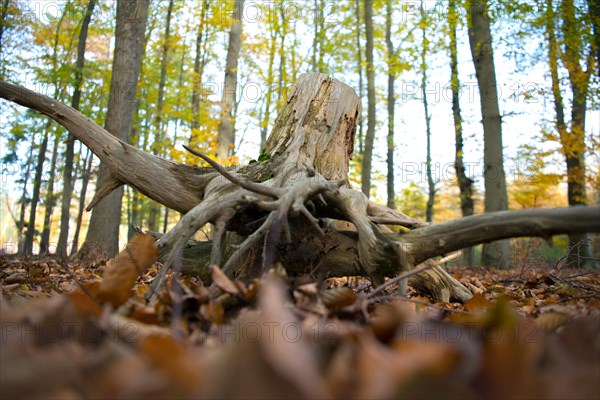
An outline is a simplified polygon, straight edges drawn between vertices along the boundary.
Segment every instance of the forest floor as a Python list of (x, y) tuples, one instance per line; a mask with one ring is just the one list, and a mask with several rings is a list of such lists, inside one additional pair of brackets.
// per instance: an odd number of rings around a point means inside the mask
[[(576, 270), (531, 266), (505, 270), (449, 266), (448, 271), (477, 294), (468, 303), (431, 303), (427, 297), (410, 289), (408, 296), (401, 296), (391, 287), (374, 296), (369, 282), (362, 278), (329, 279), (326, 290), (319, 291), (309, 279), (289, 278), (280, 269), (250, 283), (229, 280), (217, 267), (211, 271), (215, 285), (207, 287), (193, 277), (169, 275), (168, 282), (156, 301), (148, 305), (143, 299), (161, 264), (155, 263), (127, 287), (111, 283), (108, 296), (98, 296), (97, 286), (106, 277), (107, 261), (65, 263), (53, 258), (31, 260), (0, 256), (1, 312), (0, 398), (29, 397), (56, 398), (127, 398), (138, 397), (167, 398), (207, 397), (212, 398), (523, 398), (600, 399), (600, 271)], [(126, 291), (126, 301), (113, 302), (116, 291)], [(123, 262), (116, 258), (113, 267)]]

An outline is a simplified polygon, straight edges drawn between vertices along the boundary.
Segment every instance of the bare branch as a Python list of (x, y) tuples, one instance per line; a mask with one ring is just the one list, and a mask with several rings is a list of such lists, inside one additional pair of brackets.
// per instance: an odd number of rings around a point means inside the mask
[(279, 197), (282, 193), (282, 191), (274, 188), (265, 186), (242, 178), (238, 178), (229, 172), (222, 166), (211, 158), (184, 145), (182, 146), (191, 153), (201, 158), (211, 165), (214, 169), (231, 182), (249, 191), (259, 194), (269, 196), (274, 198)]

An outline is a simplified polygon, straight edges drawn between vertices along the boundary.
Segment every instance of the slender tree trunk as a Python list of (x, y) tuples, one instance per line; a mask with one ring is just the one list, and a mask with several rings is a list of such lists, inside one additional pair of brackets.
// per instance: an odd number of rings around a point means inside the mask
[(595, 54), (596, 60), (596, 67), (597, 69), (596, 74), (600, 77), (600, 0), (588, 0), (588, 5), (590, 16), (592, 21), (593, 37), (593, 50)]
[[(145, 29), (148, 16), (149, 0), (137, 0), (127, 1), (119, 0), (117, 4), (117, 15), (114, 56), (106, 122), (106, 129), (124, 142), (128, 142), (132, 127), (136, 90), (140, 69)], [(95, 200), (99, 201), (93, 209), (87, 236), (79, 256), (111, 257), (118, 252), (118, 243), (123, 187), (116, 182), (105, 165), (101, 164), (99, 169)], [(108, 189), (118, 185), (115, 190), (108, 193)]]
[(200, 108), (202, 88), (202, 78), (204, 70), (204, 64), (203, 60), (205, 52), (204, 31), (209, 29), (206, 26), (206, 16), (209, 6), (209, 0), (203, 0), (201, 3), (201, 12), (200, 21), (198, 25), (196, 39), (194, 64), (192, 86), (192, 121), (191, 128), (192, 130), (189, 143), (192, 144), (195, 136), (200, 127)]
[(8, 14), (8, 12), (9, 0), (2, 0), (2, 5), (0, 11), (0, 56), (2, 56), (3, 39), (3, 35), (6, 29), (6, 18)]
[[(587, 206), (588, 202), (586, 183), (586, 172), (585, 153), (586, 149), (585, 136), (585, 124), (589, 83), (594, 61), (593, 46), (588, 52), (583, 42), (583, 37), (580, 24), (575, 13), (575, 6), (573, 0), (562, 0), (560, 7), (560, 14), (563, 19), (562, 27), (565, 44), (563, 63), (568, 71), (569, 81), (572, 93), (570, 134), (566, 134), (561, 137), (562, 145), (566, 160), (568, 185), (568, 201), (570, 206)], [(586, 234), (573, 234), (569, 236), (570, 251), (566, 262), (567, 266), (588, 267), (596, 267), (597, 264), (592, 254), (590, 237)], [(581, 66), (581, 61), (585, 61), (586, 65), (585, 71)], [(549, 5), (552, 8), (551, 1)]]
[(87, 149), (86, 156), (82, 164), (82, 184), (79, 198), (78, 211), (76, 222), (76, 226), (74, 235), (72, 248), (70, 254), (77, 254), (78, 250), (79, 243), (79, 239), (83, 218), (83, 213), (85, 208), (85, 204), (87, 189), (89, 182), (91, 174), (93, 159), (93, 154)]
[[(35, 234), (35, 224), (37, 209), (42, 181), (43, 166), (47, 149), (49, 132), (53, 121), (48, 121), (45, 126), (44, 131), (43, 138), (38, 155), (36, 170), (34, 181), (34, 185), (29, 218), (28, 228), (25, 235), (24, 247), (23, 251), (25, 255), (31, 255), (33, 250), (33, 245)], [(58, 48), (59, 38), (63, 22), (67, 12), (67, 6), (65, 6), (60, 18), (57, 22), (53, 40), (53, 48), (51, 58), (53, 70), (55, 73), (58, 68)], [(55, 87), (53, 98), (59, 99), (60, 91), (60, 86), (53, 76)]]
[(33, 250), (33, 245), (36, 231), (35, 227), (35, 223), (37, 210), (37, 206), (39, 202), (41, 185), (42, 180), (43, 166), (47, 149), (49, 132), (52, 122), (48, 121), (44, 129), (44, 135), (39, 149), (34, 180), (33, 192), (31, 202), (28, 225), (25, 237), (24, 249), (23, 250), (24, 255), (31, 255)]
[(324, 55), (325, 51), (323, 47), (326, 38), (325, 27), (325, 15), (323, 15), (323, 11), (326, 9), (326, 5), (325, 0), (319, 0), (319, 6), (317, 14), (318, 16), (318, 22), (319, 26), (318, 31), (318, 41), (319, 47), (318, 58), (317, 62), (318, 72), (327, 73), (327, 68), (325, 68), (324, 59)]
[(436, 188), (432, 175), (431, 139), (431, 116), (428, 109), (427, 88), (427, 65), (426, 56), (428, 49), (429, 42), (426, 36), (426, 27), (427, 21), (423, 4), (423, 0), (421, 0), (420, 10), (421, 14), (422, 37), (421, 58), (421, 70), (422, 78), (421, 85), (426, 127), (426, 171), (428, 186), (428, 198), (426, 206), (426, 222), (433, 222), (434, 205)]
[[(290, 57), (291, 71), (291, 79), (294, 83), (296, 80), (299, 67), (297, 64), (297, 50), (296, 50), (299, 46), (298, 39), (298, 35), (293, 35), (294, 40), (291, 47), (290, 51), (291, 53)], [(297, 28), (297, 20), (294, 18), (292, 31), (296, 32)]]
[(164, 216), (163, 227), (162, 232), (165, 233), (167, 232), (168, 224), (169, 212), (169, 208), (165, 207)]
[(23, 179), (23, 187), (21, 199), (20, 211), (20, 215), (18, 225), (18, 254), (24, 254), (24, 241), (23, 232), (25, 224), (25, 214), (27, 202), (27, 188), (31, 167), (33, 160), (33, 152), (35, 145), (35, 134), (32, 134), (30, 147), (27, 159), (26, 167), (25, 172)]
[(324, 0), (314, 0), (313, 5), (314, 17), (313, 21), (314, 27), (314, 32), (312, 50), (312, 68), (314, 72), (326, 73), (323, 61), (324, 54), (323, 45), (325, 37), (324, 18), (323, 12), (325, 8), (325, 4)]
[[(74, 148), (74, 138), (70, 133), (66, 143), (65, 158), (65, 164), (63, 172), (63, 193), (61, 206), (60, 232), (56, 252), (57, 255), (62, 258), (66, 258), (67, 254), (71, 205), (71, 201), (73, 188), (73, 170)], [(89, 0), (84, 18), (83, 18), (78, 38), (77, 57), (75, 68), (75, 78), (73, 95), (71, 105), (72, 108), (79, 110), (79, 106), (81, 97), (81, 90), (83, 83), (83, 70), (85, 63), (85, 50), (88, 30), (91, 19), (97, 0)]]
[(313, 3), (314, 10), (313, 11), (314, 21), (313, 19), (314, 32), (312, 50), (312, 70), (316, 72), (318, 71), (317, 57), (319, 36), (318, 34), (319, 26), (318, 22), (319, 14), (319, 9), (318, 0), (314, 0)]
[(170, 48), (171, 48), (170, 39), (171, 22), (174, 5), (174, 0), (169, 0), (166, 19), (161, 58), (161, 64), (156, 111), (154, 122), (154, 126), (155, 140), (153, 144), (153, 153), (156, 155), (162, 155), (164, 134), (163, 129), (163, 121), (162, 117), (164, 102), (164, 96), (167, 71), (167, 65), (169, 60)]
[(367, 70), (368, 120), (367, 131), (362, 165), (361, 188), (363, 193), (368, 197), (370, 196), (371, 180), (371, 171), (372, 157), (375, 133), (375, 109), (376, 105), (375, 92), (375, 75), (373, 58), (374, 46), (373, 19), (373, 14), (372, 10), (373, 4), (371, 0), (365, 0), (364, 5), (365, 11), (366, 48)]
[(184, 80), (186, 61), (186, 52), (182, 51), (180, 62), (179, 77), (178, 76), (177, 94), (178, 92), (175, 108), (175, 112), (177, 116), (174, 120), (174, 135), (173, 142), (177, 142), (179, 138), (178, 132), (181, 120), (181, 108), (182, 98), (181, 94), (184, 90)]
[[(474, 206), (472, 194), (472, 188), (473, 180), (467, 177), (463, 159), (463, 140), (462, 119), (459, 98), (460, 100), (460, 83), (458, 73), (458, 68), (457, 37), (456, 33), (458, 21), (458, 15), (456, 11), (456, 4), (455, 0), (450, 0), (448, 18), (449, 26), (450, 52), (451, 81), (453, 118), (455, 133), (455, 168), (460, 194), (462, 217), (473, 215), (474, 211)], [(469, 266), (474, 265), (474, 248), (468, 248), (463, 251), (463, 260)]]
[(276, 37), (275, 33), (271, 30), (270, 34), (269, 51), (269, 59), (267, 81), (267, 88), (265, 102), (265, 111), (264, 118), (261, 122), (261, 131), (260, 135), (261, 140), (260, 147), (261, 151), (263, 150), (266, 143), (267, 133), (269, 128), (270, 116), (270, 111), (272, 104), (272, 95), (273, 69), (276, 47)]
[(285, 100), (284, 86), (287, 82), (286, 54), (285, 47), (285, 42), (287, 34), (287, 22), (283, 0), (279, 5), (280, 17), (281, 21), (278, 30), (280, 39), (279, 56), (279, 60), (278, 93), (278, 99), (277, 103), (279, 109)]
[(388, 0), (386, 6), (386, 41), (388, 57), (388, 124), (387, 147), (387, 206), (392, 209), (395, 209), (394, 165), (394, 136), (395, 102), (395, 93), (394, 86), (396, 77), (395, 74), (395, 51), (392, 40), (392, 0)]
[(45, 207), (43, 227), (40, 244), (40, 255), (47, 254), (49, 253), (50, 236), (51, 226), (51, 218), (55, 203), (54, 184), (56, 173), (56, 167), (58, 152), (60, 134), (56, 133), (54, 140), (50, 170), (48, 180), (48, 185), (45, 198)]
[[(164, 138), (164, 129), (162, 116), (164, 103), (164, 96), (167, 71), (167, 67), (170, 51), (170, 38), (171, 22), (174, 5), (174, 0), (169, 0), (166, 19), (161, 58), (161, 67), (159, 80), (158, 93), (156, 112), (154, 120), (154, 134), (155, 139), (152, 145), (152, 153), (158, 156), (162, 156), (164, 146), (163, 142)], [(160, 214), (159, 205), (155, 202), (151, 200), (148, 226), (151, 231), (157, 231), (159, 214)]]
[(224, 159), (230, 156), (234, 148), (235, 140), (235, 117), (234, 110), (236, 101), (237, 79), (238, 74), (237, 71), (241, 42), (243, 13), (245, 0), (235, 0), (235, 6), (232, 24), (229, 36), (229, 44), (227, 53), (223, 96), (222, 101), (221, 116), (218, 130), (216, 154), (219, 158)]
[[(357, 58), (359, 81), (358, 95), (362, 102), (363, 94), (363, 76), (362, 55), (362, 51), (361, 38), (362, 32), (361, 30), (362, 22), (360, 10), (360, 0), (356, 0), (356, 13), (357, 31), (356, 35), (357, 51)], [(363, 131), (363, 127), (362, 108), (361, 110), (358, 122), (358, 142), (359, 154), (363, 155), (364, 145), (363, 141), (364, 137)]]
[[(487, 7), (487, 0), (473, 0), (468, 9), (468, 23), (469, 41), (479, 89), (484, 135), (484, 175), (485, 197), (485, 212), (508, 210), (508, 201), (503, 161), (502, 130), (492, 45), (492, 39), (490, 25), (490, 18), (486, 11)], [(509, 264), (510, 254), (509, 242), (506, 240), (484, 244), (482, 251), (482, 265), (494, 265), (500, 268), (507, 268)]]
[(132, 228), (139, 226), (139, 211), (140, 203), (138, 197), (137, 191), (133, 188), (131, 188), (131, 199), (132, 197), (131, 204), (132, 202), (131, 209), (131, 223), (128, 229), (128, 239), (130, 240), (135, 234), (135, 230)]

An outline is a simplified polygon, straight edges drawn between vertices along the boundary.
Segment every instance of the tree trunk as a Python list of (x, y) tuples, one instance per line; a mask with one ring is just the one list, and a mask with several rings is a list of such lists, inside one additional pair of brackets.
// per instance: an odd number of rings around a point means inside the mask
[[(359, 80), (358, 96), (362, 101), (363, 95), (363, 75), (362, 56), (361, 33), (361, 27), (363, 22), (361, 17), (360, 8), (360, 0), (356, 0), (356, 31), (357, 29), (356, 37), (357, 47), (356, 51), (357, 57), (357, 66), (358, 70)], [(362, 155), (363, 151), (363, 137), (364, 139), (363, 130), (363, 124), (362, 111), (359, 117), (358, 128), (358, 153)]]
[(206, 46), (206, 42), (203, 37), (205, 28), (207, 31), (209, 27), (205, 27), (206, 23), (206, 15), (210, 4), (208, 0), (202, 0), (201, 4), (201, 14), (197, 29), (194, 64), (192, 84), (192, 97), (191, 101), (192, 109), (192, 122), (191, 127), (192, 131), (189, 143), (192, 145), (195, 135), (197, 135), (200, 127), (200, 108), (202, 88), (202, 78), (203, 76), (205, 63), (203, 62)]
[(48, 254), (49, 250), (51, 226), (51, 218), (55, 204), (54, 183), (56, 175), (56, 167), (58, 152), (58, 147), (60, 135), (59, 133), (55, 134), (55, 135), (48, 180), (48, 185), (45, 200), (45, 207), (43, 227), (40, 244), (40, 255)]
[[(593, 46), (587, 51), (584, 45), (580, 23), (575, 14), (575, 6), (572, 0), (562, 0), (560, 9), (563, 20), (563, 35), (565, 39), (565, 48), (563, 62), (567, 70), (572, 94), (570, 134), (562, 137), (562, 146), (566, 157), (568, 188), (568, 201), (570, 206), (587, 206), (588, 202), (586, 183), (586, 175), (585, 154), (586, 150), (585, 135), (585, 121), (586, 117), (589, 82), (593, 67)], [(591, 242), (588, 235), (575, 235), (569, 235), (570, 249), (567, 259), (567, 265), (586, 267), (598, 267), (597, 263), (594, 258), (591, 249)], [(581, 65), (582, 60), (587, 64), (584, 71)]]
[[(210, 158), (192, 149), (188, 150), (208, 162), (212, 169), (198, 168), (174, 163), (143, 152), (119, 140), (77, 112), (49, 98), (11, 84), (0, 82), (0, 96), (48, 115), (70, 130), (99, 156), (119, 183), (127, 183), (149, 197), (185, 214), (173, 228), (159, 239), (157, 244), (163, 265), (150, 293), (155, 295), (170, 267), (183, 268), (189, 239), (209, 222), (215, 226), (208, 263), (220, 265), (226, 273), (249, 279), (281, 262), (291, 273), (308, 273), (323, 277), (342, 274), (365, 275), (376, 284), (401, 271), (407, 270), (428, 259), (466, 246), (516, 236), (549, 235), (600, 230), (595, 217), (600, 210), (596, 207), (492, 213), (429, 226), (396, 211), (369, 201), (363, 193), (347, 188), (349, 161), (351, 157), (360, 107), (359, 100), (352, 88), (322, 74), (305, 74), (299, 78), (275, 121), (273, 130), (267, 142), (264, 159), (230, 172)], [(467, 289), (441, 268), (433, 268), (412, 283), (420, 290), (429, 293), (435, 301), (466, 300), (472, 296)], [(228, 248), (224, 240), (228, 231), (238, 234), (244, 240), (234, 249)], [(355, 232), (337, 231), (331, 219), (351, 222)], [(396, 225), (409, 229), (401, 234), (391, 233), (382, 225)], [(132, 169), (119, 168), (127, 160)], [(205, 275), (207, 270), (205, 265), (200, 274)]]
[(241, 43), (243, 12), (245, 0), (235, 0), (235, 7), (232, 18), (233, 19), (229, 36), (229, 44), (227, 54), (225, 71), (224, 90), (222, 100), (221, 115), (218, 130), (216, 154), (218, 158), (225, 159), (231, 155), (234, 149), (235, 141), (235, 117), (234, 110), (236, 101), (237, 79), (238, 74), (237, 71)]
[(26, 233), (23, 251), (24, 255), (31, 255), (33, 251), (33, 245), (36, 231), (35, 227), (35, 223), (37, 211), (37, 206), (39, 202), (41, 185), (42, 181), (43, 166), (45, 159), (45, 155), (47, 148), (49, 131), (52, 121), (48, 121), (44, 129), (44, 135), (39, 149), (34, 180), (33, 184), (34, 184), (31, 202), (28, 225)]
[(592, 21), (593, 37), (592, 35), (594, 41), (593, 46), (593, 50), (595, 54), (596, 60), (596, 66), (597, 70), (596, 74), (600, 77), (600, 1), (596, 0), (588, 0), (588, 7), (590, 15)]
[[(501, 121), (492, 46), (492, 40), (490, 26), (490, 18), (487, 14), (487, 0), (473, 0), (468, 9), (468, 23), (469, 41), (479, 89), (484, 136), (484, 175), (485, 197), (485, 212), (508, 210), (508, 201), (505, 176), (503, 164), (503, 153)], [(509, 264), (510, 250), (508, 241), (501, 241), (497, 242), (484, 244), (482, 251), (482, 265), (493, 265), (499, 268), (507, 268)]]
[(423, 4), (423, 0), (421, 0), (420, 8), (421, 16), (422, 36), (421, 59), (421, 71), (422, 77), (421, 86), (424, 110), (426, 131), (426, 171), (428, 186), (428, 199), (426, 205), (426, 222), (433, 222), (433, 217), (435, 197), (435, 183), (432, 176), (431, 138), (431, 116), (428, 109), (427, 90), (427, 65), (426, 56), (428, 49), (428, 40), (426, 37), (426, 27), (427, 21)]
[(313, 6), (314, 18), (314, 33), (312, 51), (312, 68), (314, 72), (326, 73), (326, 69), (323, 61), (324, 55), (323, 45), (325, 38), (325, 29), (324, 25), (325, 17), (322, 12), (325, 10), (325, 4), (324, 0), (314, 0)]
[[(117, 4), (117, 17), (114, 54), (111, 83), (105, 128), (114, 135), (116, 140), (128, 141), (131, 133), (136, 92), (141, 62), (142, 47), (148, 14), (149, 0), (124, 1), (120, 0)], [(110, 167), (102, 163), (99, 169), (94, 204), (98, 203), (92, 213), (89, 227), (85, 242), (80, 252), (80, 257), (112, 257), (117, 253), (123, 189), (121, 185), (111, 174)], [(127, 167), (122, 165), (121, 169)]]
[(395, 51), (392, 40), (392, 0), (388, 0), (386, 6), (386, 39), (388, 62), (388, 105), (388, 124), (387, 147), (387, 206), (392, 209), (395, 209), (394, 162), (394, 142), (395, 96), (394, 86), (396, 77), (394, 69), (395, 67)]
[[(167, 66), (170, 50), (170, 35), (172, 14), (174, 5), (174, 0), (169, 0), (166, 19), (161, 58), (161, 65), (158, 89), (158, 94), (156, 112), (154, 119), (154, 135), (155, 139), (152, 144), (152, 153), (158, 156), (163, 156), (164, 141), (164, 129), (162, 119), (164, 100), (164, 95), (167, 70)], [(160, 213), (159, 206), (156, 202), (151, 201), (150, 206), (149, 221), (148, 226), (151, 231), (156, 231), (158, 227)]]
[(28, 184), (31, 167), (33, 160), (33, 152), (35, 145), (35, 134), (32, 133), (31, 142), (29, 153), (27, 159), (25, 172), (23, 178), (23, 187), (21, 199), (20, 214), (18, 225), (18, 254), (25, 254), (24, 249), (24, 241), (23, 232), (25, 225), (25, 215), (27, 200), (27, 184)]
[[(67, 258), (71, 204), (73, 184), (74, 138), (70, 133), (66, 143), (65, 156), (65, 163), (63, 173), (64, 178), (63, 185), (63, 193), (61, 205), (60, 234), (56, 250), (56, 255), (62, 258)], [(74, 88), (71, 105), (75, 110), (79, 110), (79, 106), (81, 97), (81, 90), (83, 83), (83, 70), (85, 63), (85, 50), (88, 30), (91, 19), (97, 0), (89, 0), (86, 11), (81, 26), (78, 39), (77, 58), (75, 68), (75, 75)]]
[(77, 254), (79, 245), (79, 239), (82, 223), (83, 217), (83, 213), (85, 209), (85, 204), (87, 189), (89, 182), (92, 168), (93, 156), (88, 149), (86, 157), (83, 161), (82, 166), (82, 184), (79, 198), (78, 211), (76, 222), (76, 227), (73, 239), (72, 249), (71, 247), (70, 255)]
[(287, 83), (287, 79), (286, 56), (285, 44), (287, 33), (288, 20), (285, 11), (285, 3), (282, 1), (279, 5), (280, 18), (280, 22), (278, 26), (278, 31), (280, 39), (279, 56), (279, 63), (278, 86), (278, 99), (277, 103), (278, 107), (282, 106), (284, 101), (286, 100), (284, 91), (284, 87)]
[[(574, 57), (576, 62), (566, 59), (565, 64), (569, 72), (569, 77), (573, 94), (571, 132), (569, 132), (565, 118), (563, 97), (560, 86), (560, 80), (558, 71), (559, 57), (559, 46), (555, 32), (556, 28), (555, 13), (552, 0), (546, 0), (546, 22), (545, 31), (548, 42), (548, 57), (555, 114), (556, 114), (555, 128), (558, 132), (567, 167), (568, 201), (570, 206), (587, 205), (587, 197), (585, 181), (585, 161), (584, 157), (585, 147), (585, 118), (587, 94), (587, 89), (591, 68), (588, 67), (588, 71), (582, 71), (579, 66), (580, 58), (578, 46), (574, 46), (579, 40), (572, 40), (566, 50), (565, 57)], [(594, 266), (588, 235), (573, 234), (568, 236), (570, 249), (566, 264), (573, 266)], [(567, 7), (561, 15), (568, 24), (573, 24), (573, 10)], [(575, 36), (575, 32), (565, 32), (565, 35)], [(567, 31), (574, 28), (565, 28)]]
[(368, 197), (370, 196), (371, 182), (371, 170), (372, 158), (375, 134), (375, 125), (376, 121), (375, 110), (376, 105), (375, 90), (375, 76), (373, 56), (374, 50), (373, 15), (373, 3), (369, 0), (365, 0), (365, 10), (366, 49), (367, 69), (368, 120), (364, 152), (362, 161), (361, 180), (361, 184), (362, 192)]
[(6, 18), (8, 14), (8, 12), (9, 0), (2, 0), (2, 4), (0, 12), (0, 56), (2, 55), (3, 35), (6, 29)]
[(273, 69), (276, 47), (276, 36), (272, 26), (270, 30), (269, 53), (269, 57), (266, 82), (267, 84), (267, 91), (265, 95), (265, 110), (264, 117), (261, 121), (260, 130), (260, 147), (261, 153), (265, 146), (270, 120), (270, 112), (272, 100), (272, 95)]
[[(466, 175), (463, 157), (463, 140), (462, 119), (460, 105), (460, 83), (458, 73), (458, 60), (457, 37), (456, 32), (459, 17), (456, 10), (456, 4), (455, 0), (449, 0), (448, 17), (450, 45), (449, 51), (450, 55), (452, 101), (453, 118), (455, 134), (455, 168), (457, 180), (460, 192), (460, 201), (462, 217), (473, 215), (474, 211), (473, 192), (473, 180)], [(469, 266), (474, 265), (474, 248), (468, 248), (463, 250), (463, 260)]]

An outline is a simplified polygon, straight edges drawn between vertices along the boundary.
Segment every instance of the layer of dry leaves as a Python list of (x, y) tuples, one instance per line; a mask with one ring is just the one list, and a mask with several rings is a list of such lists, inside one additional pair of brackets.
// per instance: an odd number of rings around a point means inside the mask
[(140, 234), (113, 261), (76, 264), (49, 259), (30, 261), (13, 258), (0, 258), (2, 351), (0, 357), (0, 395), (4, 398), (27, 397), (66, 398), (198, 398), (449, 398), (472, 399), (521, 398), (600, 399), (600, 272), (532, 268), (501, 271), (481, 268), (449, 268), (451, 272), (477, 295), (466, 304), (433, 304), (422, 294), (411, 292), (408, 297), (399, 296), (392, 288), (373, 296), (369, 282), (359, 277), (331, 280), (322, 292), (306, 277), (287, 277), (280, 267), (253, 283), (230, 280), (217, 266), (212, 267), (213, 286), (206, 286), (193, 277), (171, 277), (155, 303), (147, 305), (143, 298), (159, 267), (153, 242)]

